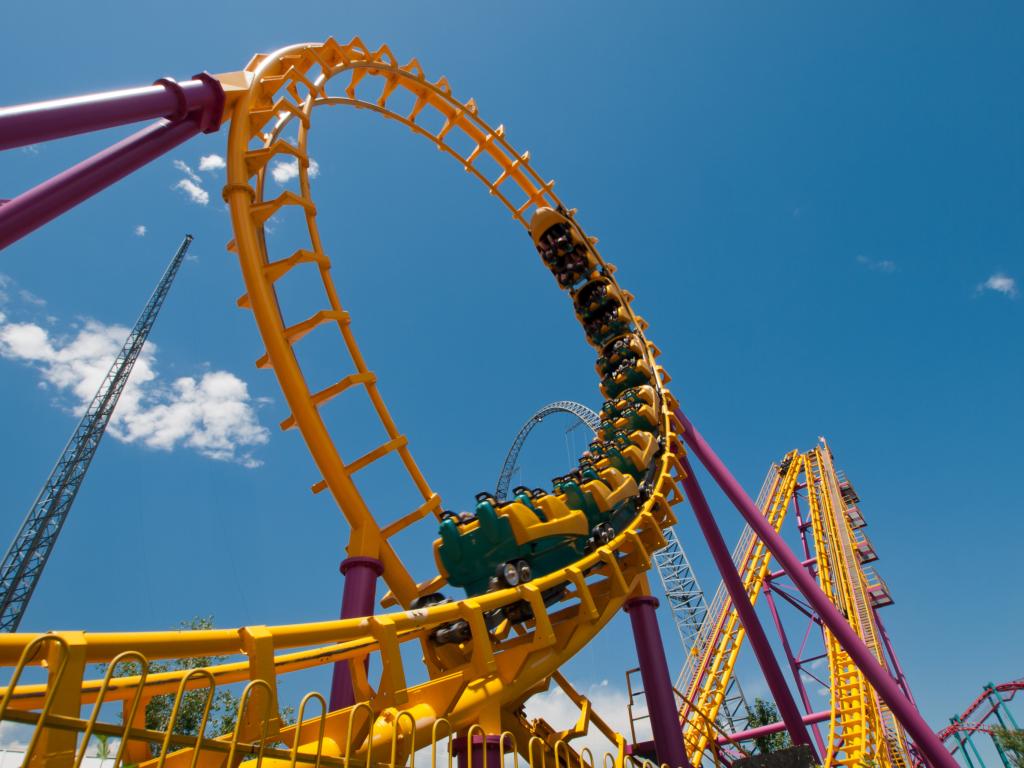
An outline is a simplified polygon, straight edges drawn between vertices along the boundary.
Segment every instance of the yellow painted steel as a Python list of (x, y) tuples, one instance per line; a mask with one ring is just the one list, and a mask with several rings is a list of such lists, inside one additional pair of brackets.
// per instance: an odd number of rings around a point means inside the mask
[[(885, 662), (880, 636), (871, 607), (869, 584), (857, 552), (856, 539), (841, 491), (829, 448), (824, 444), (807, 453), (789, 452), (766, 484), (766, 500), (761, 509), (778, 531), (797, 485), (805, 487), (819, 583), (823, 591), (842, 612), (871, 649), (882, 666)], [(830, 715), (823, 766), (853, 768), (864, 765), (899, 768), (911, 764), (905, 732), (850, 658), (828, 630), (824, 628), (824, 644), (829, 667), (830, 689)], [(694, 766), (699, 765), (711, 742), (713, 731), (697, 713), (715, 718), (735, 668), (735, 661), (745, 635), (728, 597), (708, 615), (713, 630), (701, 637), (698, 662), (687, 669), (687, 698), (694, 698), (693, 707), (681, 707), (687, 751)], [(749, 537), (738, 566), (751, 601), (755, 602), (768, 571), (770, 557), (753, 537)]]
[[(494, 129), (479, 116), (474, 100), (458, 101), (444, 77), (430, 82), (415, 58), (402, 66), (386, 46), (371, 51), (358, 38), (345, 45), (331, 39), (256, 56), (242, 72), (221, 76), (229, 95), (228, 179), (224, 191), (235, 235), (229, 247), (238, 257), (247, 291), (237, 303), (251, 311), (267, 351), (256, 364), (274, 371), (291, 413), (280, 426), (300, 431), (320, 474), (311, 490), (329, 492), (350, 526), (348, 554), (379, 558), (389, 591), (381, 605), (392, 610), (365, 618), (272, 627), (260, 626), (187, 632), (14, 634), (0, 636), (0, 663), (12, 672), (0, 699), (0, 721), (32, 726), (26, 765), (78, 768), (92, 735), (119, 739), (115, 768), (127, 763), (164, 768), (212, 768), (247, 761), (257, 766), (414, 766), (416, 751), (428, 749), (435, 767), (456, 734), (502, 734), (501, 750), (519, 754), (532, 766), (595, 766), (594, 756), (569, 744), (593, 726), (616, 746), (602, 757), (605, 768), (622, 768), (626, 742), (559, 673), (559, 668), (597, 635), (630, 596), (645, 594), (652, 553), (666, 544), (661, 529), (676, 522), (672, 507), (680, 502), (683, 448), (667, 373), (655, 362), (660, 352), (645, 336), (646, 325), (579, 223), (531, 164), (529, 153), (513, 149), (501, 125)], [(576, 236), (587, 245), (587, 263), (602, 270), (609, 294), (623, 302), (618, 317), (634, 324), (640, 358), (635, 367), (650, 376), (638, 413), (657, 428), (658, 438), (638, 430), (622, 453), (638, 467), (653, 468), (653, 479), (643, 487), (602, 461), (595, 463), (601, 479), (586, 485), (601, 510), (643, 493), (638, 513), (619, 535), (567, 567), (512, 588), (413, 610), (412, 601), (444, 586), (444, 574), (417, 585), (389, 541), (395, 534), (441, 511), (441, 500), (420, 471), (359, 348), (331, 272), (333, 259), (321, 239), (310, 181), (309, 141), (315, 107), (346, 106), (369, 111), (405, 126), (454, 159), (526, 228), (534, 209), (554, 221), (565, 215)], [(789, 463), (766, 490), (765, 514), (778, 531), (800, 472), (806, 472), (821, 584), (882, 658), (868, 603), (868, 583), (860, 567), (829, 457), (820, 451), (788, 455)], [(876, 760), (882, 768), (906, 765), (906, 737), (838, 645), (826, 635), (834, 692), (827, 767)], [(743, 641), (743, 629), (727, 601), (713, 616), (714, 624), (684, 696), (686, 748), (695, 766), (713, 742), (714, 723)], [(246, 682), (234, 731), (214, 738), (164, 731), (146, 729), (145, 708), (155, 695), (173, 695), (175, 712), (186, 692)], [(323, 697), (312, 692), (300, 701), (298, 723), (285, 726), (279, 717), (281, 676), (342, 661), (350, 663), (359, 704), (330, 712)], [(367, 398), (386, 436), (378, 446), (358, 456), (345, 456), (321, 417), (320, 408), (349, 390)], [(357, 473), (393, 454), (422, 501), (384, 521), (368, 507), (357, 481)], [(354, 369), (314, 392), (295, 352), (311, 334), (337, 334)], [(522, 704), (554, 680), (581, 710), (576, 727), (562, 732), (523, 716)], [(288, 275), (312, 276), (320, 299), (301, 318), (284, 317), (277, 284)], [(304, 221), (303, 242), (288, 254), (271, 253), (264, 233), (268, 219), (292, 210)], [(750, 536), (739, 564), (747, 594), (756, 601), (770, 564), (766, 547)], [(202, 670), (148, 674), (149, 660), (228, 655), (230, 661)], [(271, 196), (266, 183), (271, 162), (297, 162), (296, 186)], [(552, 494), (539, 500), (554, 525), (576, 532), (580, 521)], [(456, 621), (468, 624), (470, 640), (440, 646), (429, 638), (436, 629)], [(525, 602), (533, 617), (514, 625), (506, 618), (490, 630), (485, 616)], [(516, 529), (517, 540), (535, 536), (541, 524), (525, 516)], [(380, 659), (380, 681), (373, 685), (362, 662), (372, 655)], [(418, 644), (423, 667), (409, 668), (403, 646)], [(132, 661), (142, 673), (114, 678), (116, 663)], [(46, 683), (21, 683), (29, 666), (43, 669)], [(102, 678), (87, 679), (87, 664), (110, 664)], [(488, 176), (482, 158), (495, 162), (499, 172)], [(106, 706), (120, 704), (119, 719)]]
[[(808, 498), (811, 503), (811, 519), (819, 561), (819, 582), (867, 644), (881, 665), (886, 664), (865, 575), (856, 547), (852, 525), (840, 493), (837, 476), (827, 444), (807, 454)], [(833, 764), (851, 766), (873, 761), (879, 765), (901, 768), (910, 762), (905, 734), (890, 711), (835, 639), (826, 630), (825, 639), (830, 665), (832, 699), (829, 742)], [(821, 568), (822, 558), (826, 568)]]
[[(693, 765), (699, 765), (708, 746), (713, 742), (716, 735), (709, 723), (713, 723), (724, 700), (745, 635), (738, 613), (727, 597), (717, 615), (709, 615), (707, 620), (715, 621), (714, 630), (709, 637), (700, 662), (687, 687), (686, 700), (693, 702), (693, 707), (685, 703), (680, 709), (687, 752)], [(795, 451), (787, 455), (788, 469), (773, 478), (773, 489), (764, 511), (767, 519), (777, 531), (781, 529), (789, 506), (789, 501), (795, 489), (800, 468)], [(768, 572), (770, 554), (763, 541), (751, 536), (738, 568), (745, 589), (752, 603), (756, 603)]]
[[(260, 764), (365, 765), (388, 759), (401, 766), (420, 746), (429, 745), (436, 760), (439, 738), (476, 729), (489, 734), (508, 732), (515, 750), (527, 759), (581, 764), (582, 756), (566, 744), (593, 724), (618, 745), (617, 754), (604, 756), (616, 768), (624, 762), (624, 742), (558, 674), (559, 667), (596, 636), (630, 596), (646, 593), (652, 553), (666, 544), (661, 529), (676, 522), (671, 508), (682, 500), (679, 427), (670, 417), (675, 404), (664, 385), (670, 379), (655, 361), (659, 350), (643, 334), (646, 324), (630, 307), (631, 296), (616, 285), (613, 274), (579, 224), (531, 165), (529, 154), (512, 149), (501, 126), (493, 128), (479, 117), (474, 101), (456, 101), (446, 80), (428, 81), (416, 59), (401, 66), (386, 46), (371, 51), (357, 39), (345, 45), (332, 41), (298, 45), (253, 58), (243, 74), (232, 73), (226, 198), (235, 234), (228, 248), (237, 254), (247, 290), (237, 304), (251, 311), (267, 351), (256, 364), (274, 371), (291, 412), (280, 426), (299, 430), (321, 475), (311, 488), (329, 492), (350, 525), (348, 554), (379, 558), (394, 610), (366, 618), (298, 625), (171, 633), (62, 633), (0, 636), (0, 662), (14, 670), (0, 705), (0, 720), (36, 725), (27, 760), (32, 765), (71, 766), (77, 736), (85, 732), (120, 737), (124, 761), (165, 768), (234, 765), (243, 753)], [(416, 585), (388, 540), (399, 531), (441, 510), (441, 501), (421, 473), (382, 398), (376, 378), (359, 349), (331, 271), (332, 259), (320, 236), (309, 176), (309, 142), (314, 108), (339, 105), (368, 110), (402, 124), (455, 159), (526, 227), (533, 208), (560, 210), (624, 304), (620, 314), (634, 324), (651, 387), (644, 396), (657, 424), (658, 438), (636, 431), (623, 454), (638, 466), (654, 468), (636, 517), (613, 539), (566, 568), (512, 588), (422, 609), (406, 610), (417, 596), (440, 588), (443, 578)], [(152, 696), (205, 689), (248, 680), (235, 732), (213, 739), (147, 730), (142, 716)], [(302, 699), (299, 723), (284, 727), (279, 717), (279, 677), (293, 670), (329, 665), (350, 660), (359, 705), (328, 713), (319, 694)], [(349, 389), (367, 397), (387, 437), (378, 447), (358, 457), (345, 456), (321, 417), (320, 407)], [(359, 471), (393, 453), (423, 501), (395, 519), (378, 521), (356, 482)], [(354, 370), (317, 392), (310, 388), (296, 351), (311, 333), (338, 333)], [(582, 710), (577, 728), (559, 735), (520, 716), (523, 702), (555, 678)], [(315, 278), (321, 299), (301, 318), (284, 317), (277, 291), (280, 279), (297, 273)], [(305, 222), (304, 242), (289, 254), (271, 254), (263, 228), (271, 217), (291, 209)], [(600, 481), (592, 481), (596, 503), (612, 504), (641, 492), (634, 481), (599, 461)], [(214, 655), (235, 657), (201, 673), (145, 673), (147, 660)], [(85, 663), (108, 663), (129, 653), (144, 669), (134, 677), (85, 680)], [(273, 196), (265, 184), (272, 161), (297, 161), (297, 185)], [(428, 638), (436, 628), (455, 621), (466, 621), (472, 634), (469, 642), (439, 646)], [(489, 631), (484, 615), (524, 601), (534, 616), (514, 627), (507, 619)], [(92, 702), (123, 703), (123, 722), (111, 722), (106, 714), (83, 720), (80, 709)], [(49, 677), (44, 685), (19, 685), (22, 670), (45, 662)], [(402, 647), (416, 642), (422, 651), (423, 669), (409, 671)], [(360, 660), (378, 654), (384, 672), (373, 686)], [(398, 112), (398, 91), (412, 95), (411, 108)], [(479, 159), (489, 157), (501, 171), (488, 177)], [(541, 596), (562, 589), (562, 596), (549, 606)]]

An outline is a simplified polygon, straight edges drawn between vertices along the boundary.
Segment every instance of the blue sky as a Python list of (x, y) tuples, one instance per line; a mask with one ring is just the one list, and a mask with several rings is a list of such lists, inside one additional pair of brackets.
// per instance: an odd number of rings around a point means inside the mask
[[(689, 416), (754, 493), (769, 462), (825, 434), (860, 492), (883, 575), (898, 601), (884, 617), (925, 715), (937, 729), (988, 681), (1020, 676), (1022, 507), (1018, 490), (1022, 458), (1022, 252), (1024, 15), (1018, 5), (825, 8), (808, 3), (619, 5), (321, 4), (291, 18), (270, 5), (178, 3), (172, 11), (104, 2), (10, 8), (0, 38), (9, 61), (0, 101), (10, 104), (242, 68), (253, 53), (330, 35), (389, 44), (401, 60), (418, 57), (429, 76), (447, 75), (459, 97), (470, 97), (557, 186), (637, 299)], [(242, 290), (220, 194), (224, 173), (200, 158), (224, 153), (225, 136), (212, 134), (185, 145), (2, 253), (4, 327), (33, 328), (34, 352), (8, 347), (0, 366), (0, 415), (6, 428), (0, 501), (0, 541), (12, 536), (74, 425), (75, 379), (132, 323), (185, 231), (197, 238), (150, 340), (146, 383), (97, 458), (23, 624), (25, 628), (157, 629), (212, 612), (221, 626), (318, 620), (337, 613), (345, 525), (327, 498), (307, 491), (317, 477), (300, 439), (275, 427), (287, 414), (272, 376), (252, 366), (262, 352), (252, 319), (233, 305)], [(383, 393), (423, 470), (453, 508), (491, 485), (517, 427), (541, 404), (567, 398), (599, 406), (590, 352), (525, 236), (461, 169), (410, 133), (364, 113), (320, 115), (311, 150), (320, 167), (315, 191), (340, 293)], [(0, 198), (11, 196), (127, 133), (119, 130), (0, 154)], [(581, 686), (619, 685), (633, 655), (626, 621), (619, 620), (566, 670)], [(541, 482), (565, 469), (564, 424), (537, 430), (524, 456), (524, 471)], [(707, 591), (718, 581), (691, 519), (684, 515), (678, 530)], [(405, 556), (418, 576), (430, 569), (429, 548), (410, 542)], [(710, 493), (728, 539), (739, 534), (738, 518)], [(662, 617), (672, 667), (681, 661), (667, 616)], [(743, 678), (753, 693), (764, 688), (746, 661)], [(383, 486), (367, 496), (383, 508), (390, 503)], [(348, 447), (363, 438), (353, 419)], [(210, 423), (227, 405), (233, 418)]]

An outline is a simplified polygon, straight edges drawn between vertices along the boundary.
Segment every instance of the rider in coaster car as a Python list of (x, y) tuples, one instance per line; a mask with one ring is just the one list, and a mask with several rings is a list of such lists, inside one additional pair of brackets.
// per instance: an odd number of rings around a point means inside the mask
[(600, 512), (592, 494), (581, 489), (580, 484), (582, 477), (578, 479), (571, 473), (563, 477), (553, 479), (553, 489), (556, 494), (564, 496), (566, 505), (571, 509), (578, 509), (584, 512), (588, 520), (592, 522)]
[(632, 330), (631, 324), (628, 315), (621, 306), (614, 306), (607, 312), (602, 313), (591, 321), (584, 323), (584, 329), (591, 343), (600, 347), (617, 336)]
[(514, 500), (523, 504), (531, 510), (542, 522), (546, 522), (547, 519), (542, 509), (534, 503), (535, 496), (535, 492), (523, 486), (513, 489)]
[(589, 273), (595, 266), (592, 258), (583, 246), (577, 246), (575, 250), (564, 258), (560, 267), (554, 269), (558, 283), (564, 289), (569, 289)]
[(635, 334), (629, 334), (614, 340), (605, 348), (603, 356), (612, 362), (616, 362), (626, 359), (637, 359), (643, 356), (644, 346), (639, 337)]
[(581, 457), (579, 461), (579, 466), (582, 482), (588, 482), (594, 480), (602, 480), (601, 476), (599, 475), (594, 466), (594, 460), (592, 454), (587, 450)]
[(595, 280), (584, 285), (577, 293), (574, 299), (574, 303), (577, 310), (582, 314), (586, 314), (595, 310), (601, 305), (608, 294), (608, 284), (600, 280)]
[(621, 304), (621, 297), (618, 290), (614, 288), (606, 278), (596, 278), (583, 285), (574, 296), (574, 307), (579, 318), (585, 322), (590, 320), (600, 313), (606, 311), (608, 307)]

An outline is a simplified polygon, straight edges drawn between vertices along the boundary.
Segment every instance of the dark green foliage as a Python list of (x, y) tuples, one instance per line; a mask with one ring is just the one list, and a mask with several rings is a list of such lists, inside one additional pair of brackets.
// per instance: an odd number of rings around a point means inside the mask
[[(749, 709), (748, 728), (755, 728), (778, 722), (780, 717), (775, 704), (756, 697)], [(753, 741), (759, 754), (769, 754), (792, 746), (790, 736), (783, 730), (778, 732), (757, 737)]]
[(1024, 730), (999, 727), (993, 728), (993, 735), (997, 740), (1002, 748), (1006, 751), (1007, 757), (1016, 768), (1024, 768)]

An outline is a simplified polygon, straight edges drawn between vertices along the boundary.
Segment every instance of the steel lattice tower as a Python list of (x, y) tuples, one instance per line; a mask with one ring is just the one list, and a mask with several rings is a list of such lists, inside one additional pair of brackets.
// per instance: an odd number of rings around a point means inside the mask
[[(706, 624), (709, 608), (704, 594), (673, 526), (662, 530), (667, 544), (664, 548), (654, 553), (653, 557), (686, 657), (696, 653), (702, 628), (706, 631), (710, 629)], [(743, 730), (748, 718), (748, 706), (738, 679), (732, 677), (723, 699), (723, 704), (718, 719), (721, 725), (731, 732)], [(682, 685), (682, 679), (676, 683)]]
[(57, 462), (0, 565), (0, 631), (10, 632), (16, 631), (100, 442), (121, 394), (193, 238), (187, 234), (171, 261)]

